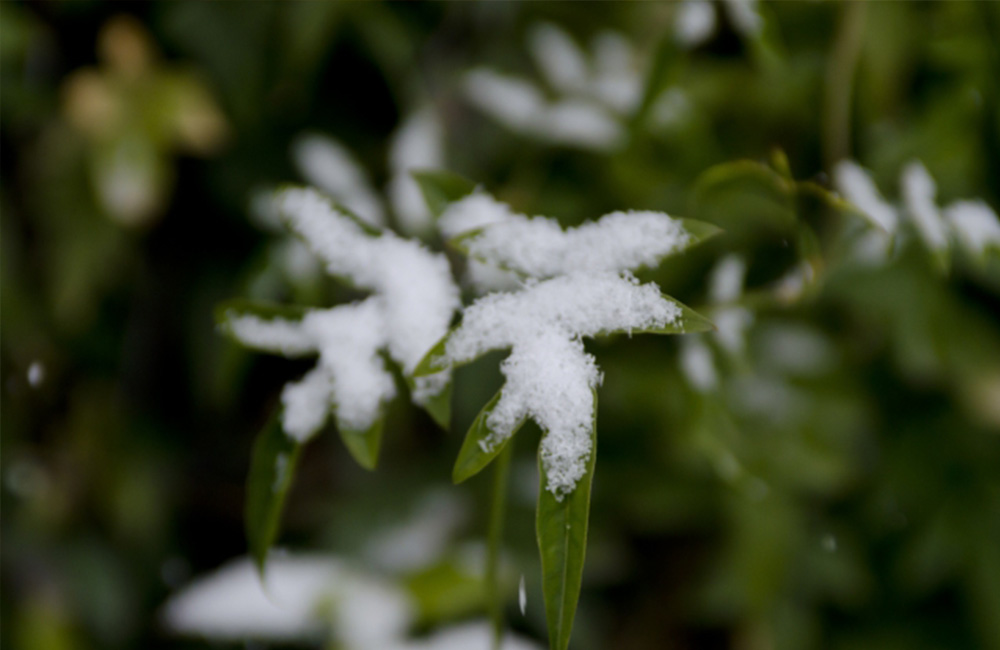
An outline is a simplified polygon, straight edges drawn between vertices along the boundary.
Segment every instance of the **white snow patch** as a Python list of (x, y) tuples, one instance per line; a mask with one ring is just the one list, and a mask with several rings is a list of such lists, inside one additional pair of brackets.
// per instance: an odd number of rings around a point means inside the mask
[(682, 372), (693, 387), (700, 392), (708, 392), (715, 389), (718, 384), (718, 378), (712, 352), (706, 343), (699, 336), (685, 336), (680, 339), (680, 363)]
[(249, 557), (233, 560), (211, 573), (197, 579), (170, 598), (161, 613), (165, 626), (175, 634), (201, 637), (215, 641), (236, 641), (250, 639), (283, 642), (320, 639), (328, 628), (335, 638), (352, 648), (382, 648), (402, 637), (413, 619), (414, 609), (407, 596), (399, 589), (371, 576), (350, 569), (335, 558), (323, 556), (276, 556), (269, 558), (263, 585)]
[(430, 213), (419, 187), (410, 174), (414, 169), (434, 169), (444, 166), (443, 137), (443, 128), (432, 109), (427, 107), (412, 114), (405, 119), (393, 137), (389, 154), (393, 176), (388, 188), (388, 193), (399, 227), (404, 234), (425, 235), (433, 225)]
[(519, 581), (518, 600), (519, 608), (522, 616), (524, 616), (526, 612), (527, 600), (527, 595), (524, 575), (522, 574)]
[(948, 245), (945, 224), (935, 202), (936, 184), (922, 163), (914, 160), (904, 168), (901, 180), (904, 204), (926, 246), (933, 251), (943, 251)]
[(709, 296), (711, 301), (718, 304), (722, 304), (734, 302), (741, 296), (746, 272), (746, 263), (740, 256), (730, 255), (724, 258), (714, 267), (709, 280)]
[(367, 174), (348, 149), (334, 139), (317, 134), (305, 134), (297, 139), (292, 146), (292, 157), (302, 175), (308, 183), (315, 186), (342, 204), (362, 219), (374, 226), (381, 226), (385, 224), (384, 210), (380, 200), (373, 190)]
[(745, 36), (754, 37), (762, 30), (763, 22), (758, 10), (758, 0), (723, 0), (725, 6), (731, 22), (736, 30)]
[(586, 92), (589, 81), (588, 59), (569, 34), (555, 25), (548, 23), (540, 23), (532, 26), (528, 33), (528, 44), (536, 64), (549, 84), (558, 91), (571, 94)]
[[(488, 650), (492, 647), (493, 631), (489, 622), (477, 622), (465, 623), (445, 628), (425, 638), (401, 643), (390, 646), (385, 650)], [(516, 635), (508, 631), (504, 636), (499, 650), (543, 650), (544, 646), (535, 642)]]
[(735, 355), (741, 355), (745, 348), (745, 332), (754, 322), (754, 313), (742, 307), (721, 308), (714, 312), (712, 319), (717, 329), (714, 334), (720, 345), (729, 353)]
[(592, 82), (591, 93), (607, 106), (623, 115), (629, 115), (637, 108), (642, 98), (643, 90), (643, 78), (636, 65), (636, 56), (631, 44), (622, 34), (611, 31), (603, 31), (596, 36), (592, 44), (595, 74)]
[(409, 520), (381, 532), (368, 542), (363, 553), (378, 567), (393, 571), (412, 571), (427, 566), (443, 554), (450, 540), (467, 516), (466, 504), (455, 496), (454, 491), (434, 490), (421, 499)]
[(38, 388), (44, 380), (45, 376), (45, 368), (41, 361), (35, 360), (29, 366), (26, 375), (28, 383), (32, 388)]
[(716, 30), (716, 14), (711, 2), (707, 0), (684, 0), (678, 7), (674, 25), (674, 38), (683, 48), (692, 48), (697, 46), (709, 39)]
[(459, 305), (458, 291), (451, 279), (450, 267), (445, 257), (433, 253), (417, 242), (403, 239), (388, 231), (377, 237), (365, 235), (359, 226), (337, 211), (320, 194), (308, 189), (288, 189), (279, 194), (281, 212), (291, 227), (303, 237), (317, 255), (326, 262), (328, 272), (335, 276), (348, 277), (358, 287), (371, 290), (379, 296), (383, 327), (390, 354), (403, 368), (404, 372), (411, 373), (427, 350), (446, 333), (453, 312)]
[(681, 313), (678, 305), (663, 298), (655, 284), (642, 285), (611, 272), (562, 276), (530, 285), (518, 293), (485, 295), (465, 310), (462, 322), (447, 339), (443, 361), (448, 365), (461, 364), (494, 349), (512, 348), (510, 356), (500, 366), (506, 380), (499, 400), (486, 422), (491, 434), (483, 443), (489, 450), (506, 440), (521, 421), (530, 416), (545, 430), (540, 456), (547, 476), (547, 489), (560, 499), (573, 490), (585, 472), (591, 449), (590, 433), (593, 427), (593, 391), (602, 379), (592, 356), (585, 352), (580, 338), (615, 331), (656, 328), (675, 322)]
[(833, 172), (834, 182), (837, 189), (846, 199), (860, 209), (874, 225), (889, 234), (895, 233), (898, 223), (898, 216), (895, 210), (881, 195), (868, 172), (854, 162), (847, 160), (843, 160), (836, 165)]
[(1000, 220), (995, 212), (984, 202), (978, 201), (960, 201), (950, 204), (945, 210), (945, 216), (958, 240), (971, 255), (982, 256), (989, 247), (1000, 247)]
[(555, 219), (540, 217), (530, 218), (513, 212), (506, 206), (477, 192), (451, 205), (442, 218), (446, 230), (457, 230), (455, 224), (485, 223), (480, 232), (471, 235), (462, 241), (470, 256), (536, 278), (551, 277), (583, 270), (596, 272), (607, 271), (622, 271), (652, 265), (689, 243), (690, 235), (684, 230), (682, 222), (663, 213), (646, 211), (612, 212), (595, 221), (564, 231)]
[(246, 346), (265, 351), (277, 353), (290, 357), (306, 356), (317, 352), (316, 342), (302, 329), (301, 323), (281, 318), (265, 318), (254, 315), (238, 315), (234, 312), (229, 312), (222, 327)]
[(601, 150), (613, 149), (622, 143), (625, 133), (621, 125), (600, 107), (585, 101), (573, 98), (549, 103), (538, 88), (529, 82), (501, 75), (486, 69), (477, 69), (467, 74), (463, 84), (466, 95), (475, 106), (511, 130), (551, 142)]

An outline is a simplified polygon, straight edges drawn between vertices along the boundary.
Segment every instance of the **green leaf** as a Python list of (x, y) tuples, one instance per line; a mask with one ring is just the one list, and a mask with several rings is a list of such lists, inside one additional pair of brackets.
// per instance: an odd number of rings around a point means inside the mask
[(484, 441), (490, 436), (491, 432), (487, 426), (486, 421), (502, 395), (502, 388), (483, 408), (477, 416), (467, 433), (455, 464), (452, 477), (455, 484), (460, 483), (470, 478), (478, 473), (500, 454), (516, 433), (523, 423), (523, 420), (514, 427), (511, 433), (503, 442), (495, 445), (490, 451), (486, 451), (480, 446), (480, 442)]
[(438, 360), (444, 359), (447, 341), (450, 332), (443, 337), (428, 351), (417, 365), (412, 373), (414, 377), (424, 376), (434, 374), (452, 366)]
[(280, 410), (271, 419), (254, 443), (246, 490), (245, 517), (245, 528), (251, 555), (259, 571), (263, 574), (267, 553), (277, 536), (284, 504), (292, 482), (300, 451), (302, 445), (282, 431), (282, 418)]
[(587, 540), (591, 491), (597, 450), (596, 429), (597, 396), (594, 392), (594, 427), (591, 432), (592, 446), (585, 473), (571, 493), (558, 500), (546, 489), (547, 479), (543, 465), (539, 459), (540, 486), (536, 519), (537, 538), (541, 557), (543, 589), (551, 650), (566, 650), (569, 645), (575, 613), (580, 593)]
[(747, 160), (742, 160), (713, 166), (700, 175), (695, 184), (692, 202), (692, 213), (698, 217), (716, 224), (740, 238), (762, 231), (786, 231), (792, 228), (797, 219), (795, 211), (795, 183), (765, 164)]
[[(449, 382), (441, 392), (431, 398), (422, 407), (439, 426), (446, 431), (450, 430), (451, 408), (452, 384)], [(415, 388), (415, 376), (408, 375), (404, 377), (409, 390), (412, 394)]]
[(634, 334), (642, 333), (659, 334), (680, 334), (712, 331), (716, 329), (714, 325), (709, 319), (669, 296), (661, 294), (662, 298), (678, 307), (681, 311), (680, 315), (676, 321), (659, 327), (637, 328), (630, 330), (617, 330), (610, 332), (602, 332), (601, 335), (619, 334), (623, 333)]
[(299, 321), (308, 313), (309, 309), (305, 307), (293, 305), (288, 305), (243, 299), (235, 299), (222, 302), (217, 305), (214, 311), (215, 322), (225, 331), (232, 319), (247, 316), (253, 316), (267, 320), (281, 319)]
[(435, 218), (440, 216), (450, 203), (458, 200), (472, 193), (476, 188), (476, 184), (461, 176), (450, 172), (428, 170), (411, 172), (411, 174), (419, 186), (430, 211)]
[(380, 417), (366, 430), (356, 430), (343, 426), (338, 422), (337, 430), (342, 440), (353, 458), (365, 469), (372, 470), (376, 468), (384, 430), (384, 417)]
[(703, 221), (692, 219), (681, 219), (684, 230), (692, 237), (684, 248), (689, 248), (699, 243), (703, 242), (716, 236), (724, 232), (721, 228), (713, 224)]

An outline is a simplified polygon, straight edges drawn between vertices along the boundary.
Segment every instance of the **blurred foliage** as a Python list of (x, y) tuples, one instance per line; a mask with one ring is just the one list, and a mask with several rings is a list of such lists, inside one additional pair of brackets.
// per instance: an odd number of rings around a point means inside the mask
[[(896, 179), (907, 160), (921, 159), (937, 182), (940, 203), (973, 196), (1000, 208), (1000, 4), (976, 2), (874, 2), (864, 4), (861, 30), (845, 29), (846, 4), (827, 2), (761, 3), (761, 31), (741, 31), (726, 2), (713, 7), (717, 29), (697, 45), (682, 47), (674, 36), (680, 5), (669, 3), (472, 3), (178, 2), (147, 4), (52, 2), (0, 3), (0, 152), (2, 451), (2, 646), (31, 649), (206, 647), (165, 635), (156, 612), (172, 589), (246, 550), (241, 513), (252, 440), (274, 410), (281, 385), (304, 370), (300, 363), (249, 354), (224, 341), (213, 328), (212, 308), (226, 297), (247, 296), (304, 304), (337, 304), (357, 296), (331, 281), (306, 288), (267, 272), (272, 236), (251, 226), (248, 204), (256, 189), (297, 178), (287, 146), (304, 130), (326, 133), (345, 143), (382, 187), (389, 139), (403, 116), (428, 103), (444, 122), (448, 168), (484, 184), (520, 211), (557, 216), (568, 226), (618, 208), (653, 209), (719, 223), (728, 233), (642, 276), (712, 317), (737, 308), (744, 344), (735, 348), (710, 335), (697, 339), (716, 368), (714, 385), (698, 388), (682, 370), (680, 337), (617, 339), (587, 344), (604, 369), (589, 551), (573, 648), (999, 648), (1000, 639), (1000, 263), (956, 253), (946, 272), (908, 230), (884, 264), (859, 264), (847, 253), (864, 220), (828, 193), (834, 155), (824, 133), (846, 133), (835, 145), (870, 170), (886, 197), (900, 196)], [(536, 80), (524, 35), (540, 21), (559, 25), (583, 45), (607, 28), (628, 37), (645, 87), (621, 148), (601, 152), (548, 143), (512, 132), (469, 104), (461, 75), (480, 66)], [(426, 414), (400, 402), (389, 413), (379, 471), (366, 474), (329, 435), (302, 454), (281, 543), (365, 559), (366, 539), (399, 519), (426, 490), (446, 484), (461, 440), (443, 433)], [(528, 442), (516, 445), (506, 537), (512, 573), (527, 576), (528, 609), (523, 618), (509, 589), (511, 626), (538, 639), (546, 638), (532, 519), (537, 477)], [(421, 598), (422, 626), (479, 611), (480, 584), (441, 558), (400, 578)], [(495, 357), (459, 370), (454, 393), (453, 429), (463, 432), (499, 384)], [(745, 286), (732, 303), (712, 299), (708, 278), (718, 262), (735, 253), (746, 263)], [(488, 480), (452, 487), (478, 504), (450, 544), (481, 540), (486, 527)], [(835, 99), (847, 96), (848, 129), (830, 129)], [(828, 75), (838, 64), (831, 56), (857, 52), (854, 74)]]

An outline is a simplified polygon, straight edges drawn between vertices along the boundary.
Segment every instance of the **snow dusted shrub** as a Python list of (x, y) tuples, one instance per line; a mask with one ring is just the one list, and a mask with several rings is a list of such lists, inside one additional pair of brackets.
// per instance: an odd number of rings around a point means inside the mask
[[(584, 350), (582, 339), (619, 333), (675, 334), (713, 329), (710, 321), (665, 295), (653, 283), (641, 284), (630, 272), (654, 265), (719, 232), (714, 226), (657, 212), (615, 212), (567, 231), (553, 219), (520, 215), (463, 179), (444, 173), (418, 173), (418, 183), (445, 239), (485, 269), (505, 274), (511, 291), (489, 293), (465, 308), (460, 325), (448, 332), (453, 313), (461, 305), (446, 257), (361, 219), (317, 190), (294, 187), (275, 192), (272, 207), (323, 263), (327, 272), (373, 294), (360, 302), (323, 309), (292, 308), (233, 302), (219, 307), (220, 328), (246, 346), (287, 356), (318, 356), (317, 366), (282, 390), (280, 413), (256, 443), (248, 487), (247, 528), (252, 553), (261, 571), (276, 531), (300, 446), (321, 431), (331, 414), (349, 451), (362, 466), (374, 469), (379, 452), (384, 408), (397, 392), (383, 352), (401, 369), (414, 403), (425, 408), (443, 428), (448, 425), (450, 371), (492, 350), (511, 350), (500, 369), (507, 382), (476, 418), (459, 453), (453, 474), (456, 483), (471, 478), (499, 456), (487, 569), (487, 587), (497, 592), (496, 572), (504, 492), (512, 437), (529, 417), (544, 430), (539, 452), (541, 482), (537, 512), (537, 529), (551, 647), (567, 648), (581, 584), (596, 450), (596, 391), (603, 378), (594, 358)], [(495, 635), (500, 635), (499, 605), (494, 608)]]

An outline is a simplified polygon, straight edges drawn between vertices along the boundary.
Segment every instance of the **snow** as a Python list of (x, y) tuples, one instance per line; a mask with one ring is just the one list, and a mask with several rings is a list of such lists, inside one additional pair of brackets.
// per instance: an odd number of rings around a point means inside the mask
[(443, 555), (450, 541), (458, 529), (467, 519), (468, 509), (465, 502), (457, 497), (453, 490), (439, 489), (422, 496), (408, 520), (381, 531), (365, 544), (364, 553), (374, 566), (396, 572), (408, 572), (428, 566)]
[(420, 189), (409, 172), (418, 169), (436, 169), (444, 166), (443, 128), (432, 109), (427, 107), (412, 114), (405, 119), (393, 137), (389, 154), (390, 165), (393, 175), (387, 190), (399, 228), (404, 234), (425, 235), (433, 226), (430, 213)]
[[(486, 621), (465, 623), (445, 628), (425, 638), (389, 646), (386, 650), (488, 650), (492, 647), (493, 633), (492, 627)], [(505, 632), (499, 650), (543, 650), (544, 646), (509, 632)]]
[(674, 25), (674, 38), (682, 47), (693, 48), (709, 39), (715, 31), (716, 25), (716, 15), (711, 3), (707, 0), (684, 0), (679, 6)]
[(745, 347), (744, 333), (754, 320), (753, 313), (742, 307), (731, 305), (742, 296), (746, 267), (745, 261), (737, 255), (728, 255), (718, 262), (712, 271), (709, 281), (709, 298), (712, 303), (723, 306), (712, 311), (712, 320), (716, 327), (715, 337), (723, 348), (731, 354), (741, 354)]
[(889, 234), (894, 233), (898, 224), (898, 217), (895, 209), (882, 197), (868, 172), (852, 161), (845, 160), (838, 163), (834, 169), (833, 175), (836, 188), (846, 199), (860, 209), (871, 221), (874, 225)]
[(442, 229), (447, 234), (459, 232), (483, 223), (482, 230), (463, 239), (462, 243), (471, 257), (536, 278), (552, 277), (585, 269), (589, 271), (621, 271), (654, 265), (667, 256), (683, 248), (690, 240), (690, 235), (684, 230), (682, 222), (663, 213), (646, 211), (614, 212), (565, 232), (555, 219), (540, 217), (530, 218), (513, 212), (506, 206), (480, 193), (475, 193), (452, 204), (442, 216)]
[(198, 578), (170, 598), (160, 613), (166, 628), (175, 634), (201, 637), (214, 641), (237, 641), (249, 639), (283, 642), (320, 639), (328, 627), (344, 647), (373, 650), (386, 647), (403, 636), (413, 619), (414, 609), (406, 594), (399, 589), (373, 576), (351, 569), (334, 557), (315, 555), (285, 556), (273, 554), (269, 560), (263, 585), (250, 558), (235, 559), (206, 576)]
[(989, 247), (1000, 247), (1000, 220), (997, 215), (985, 202), (978, 201), (958, 201), (951, 204), (945, 209), (945, 218), (959, 241), (971, 255), (982, 256)]
[(630, 42), (621, 34), (613, 31), (603, 31), (596, 36), (593, 42), (594, 64), (595, 75), (592, 84), (592, 93), (606, 105), (623, 115), (631, 114), (638, 106), (641, 101), (644, 88), (642, 76), (635, 65), (636, 57)]
[(708, 392), (715, 389), (718, 384), (718, 379), (712, 353), (710, 349), (700, 336), (687, 336), (681, 338), (680, 347), (680, 364), (682, 372), (692, 386), (700, 392)]
[(589, 74), (587, 57), (568, 34), (562, 29), (550, 23), (540, 23), (532, 26), (528, 32), (528, 45), (536, 64), (549, 84), (556, 90), (565, 93), (580, 93), (586, 91), (589, 81)]
[(426, 351), (447, 331), (453, 311), (459, 306), (458, 291), (451, 279), (451, 270), (445, 257), (433, 253), (415, 241), (402, 239), (388, 231), (377, 237), (366, 236), (358, 226), (337, 211), (317, 192), (307, 189), (288, 189), (279, 194), (280, 209), (289, 226), (301, 235), (314, 252), (326, 262), (328, 273), (352, 280), (357, 287), (374, 291), (381, 299), (382, 322), (390, 354), (403, 368), (405, 373), (411, 373)]
[(736, 30), (744, 36), (753, 37), (760, 33), (763, 26), (763, 22), (758, 10), (758, 0), (723, 0), (725, 6), (731, 22)]
[(306, 356), (317, 352), (315, 341), (303, 330), (300, 323), (282, 318), (265, 318), (254, 315), (238, 315), (234, 312), (229, 312), (226, 316), (224, 327), (235, 338), (247, 346), (260, 350), (277, 353), (290, 357)]
[(463, 83), (466, 96), (478, 108), (511, 130), (551, 142), (598, 150), (608, 150), (618, 147), (625, 138), (624, 128), (601, 107), (580, 99), (572, 98), (550, 103), (535, 85), (519, 79), (505, 76), (486, 69), (477, 69), (467, 74)]
[(29, 385), (33, 388), (37, 388), (41, 385), (45, 378), (45, 367), (41, 361), (35, 360), (29, 366), (26, 375)]
[(292, 156), (300, 172), (309, 184), (318, 188), (353, 212), (368, 223), (375, 226), (382, 226), (385, 222), (384, 210), (380, 200), (373, 190), (368, 175), (347, 148), (331, 138), (316, 134), (306, 134), (298, 138), (292, 145)]
[(523, 617), (526, 613), (527, 597), (524, 575), (522, 574), (519, 581), (518, 598), (519, 609)]
[(745, 261), (741, 257), (734, 255), (728, 255), (719, 262), (713, 269), (709, 281), (709, 297), (712, 302), (718, 304), (724, 304), (736, 301), (742, 293), (746, 269)]
[(928, 248), (933, 251), (941, 251), (947, 248), (948, 242), (945, 224), (935, 202), (936, 184), (921, 162), (913, 161), (904, 168), (901, 179), (903, 201), (908, 213), (913, 220), (921, 237)]
[(593, 391), (602, 379), (592, 356), (585, 352), (580, 338), (617, 331), (663, 327), (680, 317), (679, 306), (663, 298), (655, 284), (641, 285), (616, 273), (588, 273), (563, 276), (528, 285), (521, 292), (489, 294), (466, 309), (461, 323), (446, 340), (444, 358), (434, 361), (448, 365), (462, 364), (491, 350), (511, 348), (510, 356), (500, 366), (506, 381), (499, 400), (486, 421), (490, 434), (482, 443), (488, 451), (505, 441), (525, 418), (532, 417), (545, 431), (540, 455), (547, 477), (547, 488), (558, 500), (573, 490), (584, 473), (591, 451), (590, 433), (593, 427)]
[[(359, 432), (370, 430), (397, 389), (379, 351), (383, 349), (410, 375), (426, 351), (447, 332), (452, 314), (459, 304), (458, 291), (452, 280), (447, 260), (412, 241), (404, 240), (389, 232), (371, 237), (357, 223), (335, 209), (329, 201), (313, 189), (289, 189), (278, 193), (275, 202), (279, 213), (323, 261), (331, 274), (352, 280), (357, 285), (376, 294), (362, 302), (325, 309), (308, 310), (300, 322), (229, 312), (223, 327), (237, 339), (250, 347), (291, 356), (319, 355), (319, 365), (298, 382), (287, 385), (282, 394), (284, 432), (303, 442), (320, 430), (332, 406), (341, 429)], [(444, 390), (451, 376), (447, 372), (417, 379), (410, 398), (421, 406)]]

